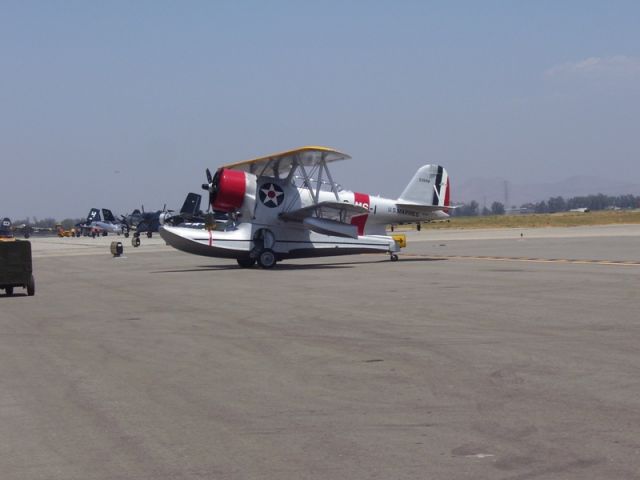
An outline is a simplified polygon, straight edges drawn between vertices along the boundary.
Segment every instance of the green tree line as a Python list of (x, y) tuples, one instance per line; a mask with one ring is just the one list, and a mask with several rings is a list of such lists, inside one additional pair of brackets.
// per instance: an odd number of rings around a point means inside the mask
[[(521, 209), (536, 213), (555, 213), (584, 208), (593, 211), (617, 208), (621, 209), (640, 208), (640, 196), (636, 196), (631, 194), (612, 196), (601, 194), (581, 196), (572, 197), (567, 199), (561, 196), (552, 197), (547, 200), (533, 203), (527, 203), (520, 206)], [(505, 206), (500, 202), (493, 202), (490, 208), (485, 207), (481, 209), (477, 201), (473, 200), (452, 211), (454, 216), (500, 215), (505, 213)]]

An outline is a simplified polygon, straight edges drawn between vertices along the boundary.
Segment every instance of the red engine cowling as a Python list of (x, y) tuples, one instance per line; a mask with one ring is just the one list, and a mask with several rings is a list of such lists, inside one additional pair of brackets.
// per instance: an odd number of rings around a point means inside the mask
[(230, 213), (239, 210), (243, 203), (246, 191), (246, 176), (244, 172), (240, 171), (225, 169), (219, 169), (216, 173), (214, 180), (215, 195), (212, 202), (212, 208), (217, 211)]

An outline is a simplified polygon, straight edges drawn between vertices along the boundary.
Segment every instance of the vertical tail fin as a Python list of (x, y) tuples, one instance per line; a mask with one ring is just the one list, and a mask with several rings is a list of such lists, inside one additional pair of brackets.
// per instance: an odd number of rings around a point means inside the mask
[(189, 193), (186, 198), (180, 212), (182, 214), (190, 216), (197, 216), (200, 209), (201, 201), (201, 195), (194, 193)]
[(102, 212), (103, 216), (105, 222), (111, 222), (115, 223), (115, 218), (111, 210), (102, 208)]
[(448, 207), (450, 204), (450, 196), (449, 177), (447, 172), (442, 166), (434, 165), (425, 165), (419, 168), (411, 180), (398, 199), (399, 203), (437, 206)]
[(96, 208), (92, 208), (89, 213), (87, 217), (87, 223), (90, 223), (94, 221), (101, 221), (100, 210)]

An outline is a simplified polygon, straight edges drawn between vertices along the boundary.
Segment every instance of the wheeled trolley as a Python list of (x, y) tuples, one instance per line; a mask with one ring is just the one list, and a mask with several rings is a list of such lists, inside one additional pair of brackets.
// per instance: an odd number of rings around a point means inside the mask
[(14, 240), (16, 241), (0, 242), (0, 289), (4, 289), (7, 296), (13, 295), (14, 287), (20, 287), (25, 288), (29, 296), (35, 295), (35, 283), (33, 273), (32, 262), (31, 243), (27, 241)]

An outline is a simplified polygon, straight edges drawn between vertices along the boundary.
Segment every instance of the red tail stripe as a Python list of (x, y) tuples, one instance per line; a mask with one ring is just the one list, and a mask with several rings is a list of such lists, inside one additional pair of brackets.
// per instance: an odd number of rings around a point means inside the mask
[[(364, 235), (365, 227), (368, 218), (368, 214), (365, 214), (352, 217), (351, 224), (356, 226), (358, 231), (358, 235)], [(370, 195), (366, 194), (354, 192), (354, 204), (359, 205), (364, 207), (368, 210), (370, 207)]]

